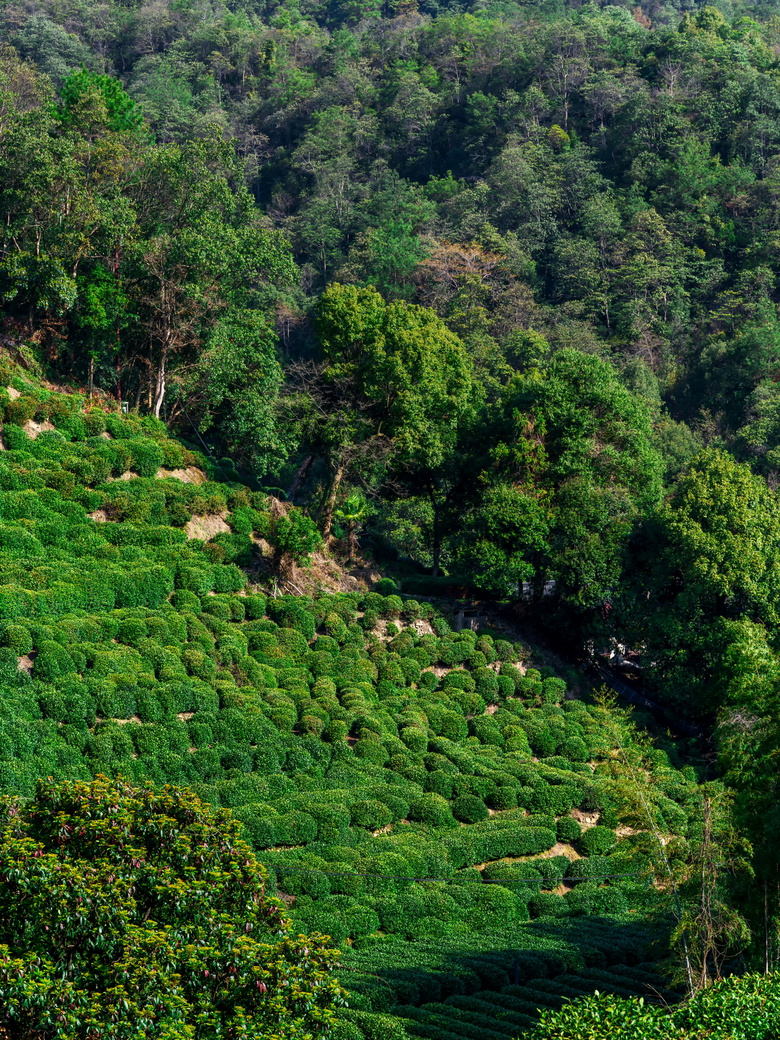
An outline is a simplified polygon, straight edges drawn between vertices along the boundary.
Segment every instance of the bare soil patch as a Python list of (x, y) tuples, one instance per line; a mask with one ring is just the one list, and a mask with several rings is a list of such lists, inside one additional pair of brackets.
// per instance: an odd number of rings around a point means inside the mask
[(214, 538), (219, 533), (230, 533), (230, 528), (226, 521), (227, 511), (223, 511), (219, 513), (193, 517), (184, 527), (185, 532), (188, 539), (199, 539), (203, 541), (208, 541)]
[(422, 619), (416, 619), (410, 623), (408, 627), (413, 630), (419, 635), (433, 635), (434, 631), (429, 621)]
[(40, 423), (37, 423), (32, 420), (28, 420), (23, 426), (24, 430), (30, 438), (34, 440), (42, 433), (52, 431), (56, 428), (47, 419)]
[(171, 469), (160, 468), (156, 474), (156, 479), (175, 479), (183, 483), (197, 485), (201, 485), (207, 482), (207, 478), (205, 473), (197, 467), (193, 466), (189, 466), (185, 468)]
[(564, 856), (571, 861), (575, 861), (582, 858), (580, 855), (570, 844), (558, 842), (550, 849), (543, 852), (536, 857), (540, 859), (552, 858), (558, 856)]
[(576, 808), (571, 810), (571, 815), (583, 828), (587, 829), (597, 825), (600, 817), (599, 812), (589, 813), (585, 813)]

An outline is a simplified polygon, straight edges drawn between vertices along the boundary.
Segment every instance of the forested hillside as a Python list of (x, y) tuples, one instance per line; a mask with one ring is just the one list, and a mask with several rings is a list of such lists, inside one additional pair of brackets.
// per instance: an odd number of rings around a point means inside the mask
[[(776, 1034), (780, 906), (776, 763), (780, 739), (780, 285), (780, 13), (769, 3), (586, 5), (357, 0), (268, 2), (0, 0), (0, 787), (5, 800), (4, 884), (31, 839), (52, 856), (29, 799), (62, 798), (76, 818), (84, 804), (35, 785), (125, 777), (94, 796), (126, 805), (133, 829), (145, 797), (122, 784), (176, 785), (235, 815), (254, 850), (252, 878), (279, 898), (278, 936), (294, 928), (315, 939), (289, 955), (292, 972), (327, 974), (338, 946), (346, 1006), (331, 980), (288, 998), (251, 972), (265, 999), (230, 1005), (232, 1035), (333, 1036), (334, 1040), (552, 1038), (629, 1038), (768, 1040)], [(9, 965), (29, 955), (54, 989), (73, 967), (65, 942), (36, 948), (32, 923), (0, 931), (0, 993), (9, 1030), (19, 1028), (12, 1002), (39, 1000)], [(199, 1020), (197, 986), (126, 1027), (177, 1040), (223, 1036), (213, 992)], [(113, 1000), (100, 989), (87, 1015), (58, 990), (62, 1020), (25, 1019), (22, 1040), (96, 1036), (84, 1022)], [(179, 826), (201, 826), (234, 849), (235, 826), (181, 792), (164, 796)], [(631, 718), (600, 687), (603, 675), (654, 709)], [(463, 606), (481, 602), (474, 630), (463, 625)]]

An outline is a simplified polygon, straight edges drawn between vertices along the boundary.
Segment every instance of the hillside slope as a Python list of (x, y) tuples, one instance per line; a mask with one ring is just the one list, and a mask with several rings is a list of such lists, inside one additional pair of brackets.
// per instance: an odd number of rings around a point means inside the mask
[(661, 898), (653, 882), (662, 836), (667, 858), (680, 854), (699, 794), (693, 769), (678, 770), (614, 709), (567, 698), (564, 680), (535, 668), (527, 647), (484, 632), (454, 632), (437, 606), (377, 591), (272, 597), (250, 582), (261, 547), (279, 551), (278, 517), (306, 526), (297, 509), (285, 513), (167, 435), (160, 422), (103, 411), (77, 395), (53, 393), (16, 377), (0, 395), (4, 412), (0, 458), (0, 792), (29, 797), (39, 776), (86, 779), (101, 773), (185, 786), (237, 814), (302, 931), (325, 931), (343, 951), (342, 978), (352, 995), (339, 1027), (342, 1040), (363, 1036), (510, 1036), (532, 1025), (538, 1008), (595, 988), (631, 993), (664, 986), (655, 969), (636, 965), (665, 952), (664, 929), (645, 921)]

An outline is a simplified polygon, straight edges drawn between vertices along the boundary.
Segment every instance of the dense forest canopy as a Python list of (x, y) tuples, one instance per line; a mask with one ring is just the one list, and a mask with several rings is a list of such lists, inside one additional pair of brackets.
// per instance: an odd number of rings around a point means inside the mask
[[(479, 827), (496, 812), (537, 819), (520, 838), (476, 846), (395, 870), (464, 871), (571, 840), (577, 857), (614, 855), (567, 824), (570, 811), (601, 813), (598, 828), (648, 829), (635, 813), (632, 769), (666, 768), (623, 722), (599, 743), (547, 675), (525, 682), (517, 647), (453, 639), (439, 608), (412, 600), (459, 590), (508, 605), (573, 661), (632, 650), (645, 692), (704, 741), (670, 753), (681, 773), (660, 778), (671, 848), (666, 888), (683, 901), (671, 912), (690, 990), (733, 968), (773, 968), (778, 948), (777, 750), (780, 685), (780, 284), (780, 12), (769, 3), (448, 3), (429, 0), (259, 2), (0, 0), (0, 363), (8, 558), (0, 604), (0, 641), (32, 670), (23, 718), (75, 726), (51, 754), (27, 735), (14, 745), (3, 791), (31, 796), (36, 768), (87, 782), (97, 769), (140, 771), (134, 779), (202, 784), (206, 802), (232, 772), (289, 776), (253, 794), (224, 794), (275, 865), (303, 926), (358, 940), (403, 931), (404, 911), (372, 898), (356, 909), (349, 884), (296, 883), (295, 870), (321, 872), (328, 860), (350, 865), (356, 832), (387, 836), (383, 877), (410, 853), (392, 827)], [(270, 596), (318, 551), (352, 565), (369, 557), (395, 574), (382, 595), (244, 607), (239, 594), (259, 556), (275, 575)], [(80, 629), (74, 658), (61, 649), (71, 636), (29, 619), (63, 614), (72, 611), (176, 610), (187, 622), (120, 617), (139, 680), (111, 691), (73, 686), (111, 653), (112, 627)], [(452, 918), (452, 943), (506, 913), (523, 920), (562, 916), (560, 893), (528, 890), (528, 879), (502, 873), (494, 907), (438, 892), (422, 919)], [(651, 1013), (644, 1024), (662, 1037), (692, 1036), (713, 1009), (734, 1023), (732, 999), (751, 1007), (764, 982), (752, 977), (667, 1021)], [(406, 1035), (376, 994), (352, 985), (362, 1002), (338, 1040)], [(587, 883), (565, 895), (572, 915), (626, 912), (635, 890)], [(297, 794), (365, 785), (371, 767), (397, 790), (368, 793), (339, 817), (324, 800), (308, 813)], [(167, 718), (176, 748), (155, 756), (119, 728), (138, 708), (139, 733)], [(214, 688), (203, 701), (171, 691), (150, 709), (138, 689), (186, 675)], [(265, 720), (239, 750), (221, 739), (251, 709)], [(206, 491), (176, 489), (165, 467), (199, 469)], [(77, 593), (57, 591), (44, 551), (56, 551)], [(518, 1028), (527, 1028), (529, 993), (504, 993)], [(598, 1000), (559, 1026), (597, 1030)], [(351, 754), (366, 773), (320, 788)], [(432, 1040), (442, 1032), (436, 1009), (411, 1020)], [(74, 525), (75, 550), (52, 527), (54, 513)], [(459, 742), (498, 757), (488, 765), (459, 754)], [(518, 771), (515, 756), (549, 760), (540, 773)], [(622, 791), (582, 788), (589, 769)], [(85, 387), (86, 402), (51, 393), (53, 386)], [(257, 749), (285, 734), (270, 766)], [(139, 546), (155, 562), (147, 582), (139, 573)], [(182, 731), (197, 710), (218, 718)], [(9, 657), (4, 683), (24, 686)], [(103, 420), (121, 401), (130, 418)], [(630, 1004), (626, 1037), (640, 1020)], [(90, 561), (80, 577), (71, 553)], [(414, 940), (438, 938), (428, 923)]]

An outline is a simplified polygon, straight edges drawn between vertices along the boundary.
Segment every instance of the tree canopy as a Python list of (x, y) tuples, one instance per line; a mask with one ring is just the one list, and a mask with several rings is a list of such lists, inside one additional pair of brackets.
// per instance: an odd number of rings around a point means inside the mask
[(303, 1040), (330, 1022), (341, 993), (331, 974), (336, 956), (321, 936), (294, 936), (282, 906), (264, 893), (266, 873), (227, 812), (213, 812), (192, 793), (167, 787), (160, 791), (100, 777), (89, 783), (40, 781), (34, 797), (25, 804), (12, 797), (4, 799), (0, 853), (0, 986), (3, 1026), (18, 1037), (164, 1037), (174, 1040), (260, 1035)]

